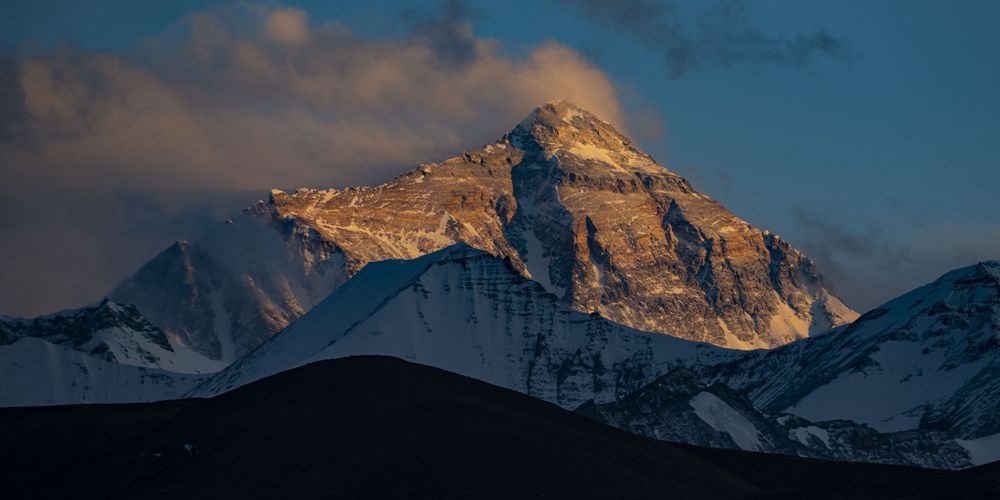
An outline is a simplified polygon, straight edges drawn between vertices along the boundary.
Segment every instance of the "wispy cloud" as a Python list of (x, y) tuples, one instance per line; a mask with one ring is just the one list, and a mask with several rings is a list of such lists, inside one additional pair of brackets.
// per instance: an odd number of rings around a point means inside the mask
[[(927, 220), (921, 221), (917, 215), (900, 210), (883, 212), (877, 216), (884, 221), (867, 220), (850, 227), (830, 223), (821, 213), (801, 207), (790, 207), (796, 223), (794, 243), (815, 261), (837, 291), (847, 298), (850, 305), (863, 310), (869, 309), (913, 288), (924, 284), (953, 269), (973, 264), (977, 261), (1000, 258), (996, 249), (1000, 248), (1000, 233), (995, 226), (987, 227), (966, 226), (961, 223), (943, 224)], [(911, 226), (909, 231), (898, 225)], [(889, 223), (897, 226), (889, 230)]]
[(615, 2), (596, 0), (561, 0), (578, 8), (588, 17), (598, 23), (661, 53), (671, 75), (677, 77), (708, 66), (789, 66), (807, 70), (820, 57), (846, 59), (848, 52), (845, 42), (824, 29), (792, 34), (768, 34), (753, 23), (752, 11), (746, 1), (738, 0), (718, 0), (706, 2), (677, 2), (669, 0), (626, 0)]
[(830, 223), (821, 216), (800, 207), (791, 207), (797, 222), (806, 238), (803, 245), (811, 249), (809, 253), (816, 258), (827, 262), (835, 268), (839, 268), (836, 263), (838, 257), (861, 258), (868, 260), (877, 259), (892, 268), (907, 264), (913, 258), (907, 249), (895, 245), (886, 238), (884, 230), (873, 224), (849, 229)]

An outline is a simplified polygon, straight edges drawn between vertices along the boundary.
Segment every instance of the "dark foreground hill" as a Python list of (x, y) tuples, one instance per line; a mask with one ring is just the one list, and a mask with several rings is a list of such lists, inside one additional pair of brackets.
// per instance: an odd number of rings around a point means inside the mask
[(655, 441), (620, 431), (521, 394), (437, 369), (382, 357), (358, 357), (320, 362), (273, 376), (212, 399), (142, 404), (0, 409), (0, 479), (4, 498), (120, 498), (737, 498), (741, 497), (832, 498), (990, 498), (1000, 495), (1000, 468), (996, 464), (956, 473), (889, 466), (826, 462), (725, 450), (713, 450)]

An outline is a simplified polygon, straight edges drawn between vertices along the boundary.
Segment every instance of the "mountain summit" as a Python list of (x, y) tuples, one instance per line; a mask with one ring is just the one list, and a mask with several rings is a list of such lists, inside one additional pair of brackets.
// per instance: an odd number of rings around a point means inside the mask
[(272, 190), (270, 196), (199, 241), (166, 251), (110, 294), (116, 300), (134, 304), (175, 342), (188, 345), (215, 359), (231, 360), (245, 353), (307, 311), (369, 262), (391, 259), (412, 259), (460, 242), (510, 260), (514, 268), (578, 311), (598, 314), (631, 327), (736, 348), (774, 347), (853, 320), (857, 316), (827, 289), (811, 261), (777, 236), (754, 228), (662, 166), (604, 120), (564, 100), (540, 106), (501, 139), (439, 163), (422, 165), (380, 186), (337, 189)]
[(588, 111), (565, 101), (554, 101), (538, 107), (516, 126), (507, 137), (512, 145), (528, 152), (543, 152), (547, 157), (558, 156), (563, 158), (571, 156), (581, 160), (594, 160), (575, 163), (573, 170), (579, 175), (588, 174), (615, 174), (633, 177), (638, 172), (649, 174), (660, 174), (665, 169), (658, 165), (653, 158), (643, 152), (627, 137), (617, 131), (612, 125)]

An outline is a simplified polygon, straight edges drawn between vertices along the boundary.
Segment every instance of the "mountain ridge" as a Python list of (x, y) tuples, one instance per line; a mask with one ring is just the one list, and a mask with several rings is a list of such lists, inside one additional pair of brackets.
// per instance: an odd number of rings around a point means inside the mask
[(163, 332), (138, 312), (134, 306), (105, 299), (98, 303), (76, 309), (69, 309), (32, 318), (17, 318), (0, 315), (0, 349), (10, 346), (26, 338), (32, 338), (64, 348), (82, 353), (106, 362), (185, 373), (204, 373), (216, 371), (222, 367), (220, 363), (213, 362), (187, 349), (173, 347)]
[(981, 464), (966, 445), (946, 432), (931, 430), (912, 430), (892, 432), (880, 432), (866, 425), (846, 420), (829, 420), (816, 422), (786, 413), (769, 415), (757, 409), (747, 395), (720, 382), (707, 385), (693, 371), (683, 367), (674, 369), (635, 392), (613, 402), (597, 404), (591, 401), (579, 407), (575, 411), (617, 428), (657, 439), (696, 445), (841, 461), (882, 463), (944, 469), (962, 469)]
[(743, 358), (705, 369), (701, 372), (708, 380), (719, 381), (749, 392), (757, 405), (771, 413), (784, 411), (814, 420), (839, 418), (867, 424), (882, 431), (915, 429), (946, 430), (958, 438), (971, 439), (1000, 435), (1000, 415), (994, 402), (1000, 400), (1000, 386), (994, 377), (1000, 360), (1000, 261), (986, 261), (947, 272), (932, 282), (907, 292), (868, 312), (853, 323), (823, 335), (768, 351), (747, 353)]

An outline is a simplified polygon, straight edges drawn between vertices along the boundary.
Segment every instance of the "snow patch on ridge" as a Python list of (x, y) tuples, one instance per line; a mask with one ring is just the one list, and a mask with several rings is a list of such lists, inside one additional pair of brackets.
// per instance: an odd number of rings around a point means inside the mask
[(810, 332), (810, 320), (799, 317), (794, 310), (783, 301), (775, 293), (775, 298), (777, 306), (777, 312), (771, 317), (770, 324), (770, 329), (771, 337), (778, 340), (778, 344), (784, 344), (802, 338)]
[(696, 415), (716, 430), (728, 434), (741, 449), (751, 451), (757, 451), (762, 449), (760, 441), (760, 433), (752, 423), (736, 410), (710, 392), (704, 391), (696, 395), (689, 401), (689, 405), (694, 409)]
[(830, 439), (829, 432), (826, 430), (816, 426), (809, 426), (792, 429), (789, 435), (804, 445), (809, 445), (809, 437), (814, 436), (822, 441), (827, 448), (830, 448)]
[(721, 317), (717, 317), (716, 319), (724, 334), (725, 343), (721, 346), (726, 348), (742, 350), (747, 351), (745, 350), (765, 349), (769, 347), (763, 339), (756, 337), (751, 341), (743, 340), (735, 336)]
[(524, 231), (524, 235), (526, 248), (526, 253), (522, 255), (522, 260), (527, 268), (531, 278), (543, 286), (546, 290), (559, 296), (562, 296), (564, 290), (556, 286), (551, 282), (550, 273), (550, 268), (552, 257), (545, 255), (542, 243), (537, 237), (533, 229), (529, 228)]
[(969, 452), (972, 464), (976, 466), (985, 464), (1000, 460), (1000, 433), (975, 439), (967, 440), (960, 439), (956, 440), (959, 444)]
[(598, 161), (609, 165), (618, 170), (628, 172), (622, 167), (619, 162), (612, 157), (610, 151), (592, 144), (574, 144), (567, 152), (582, 159)]

